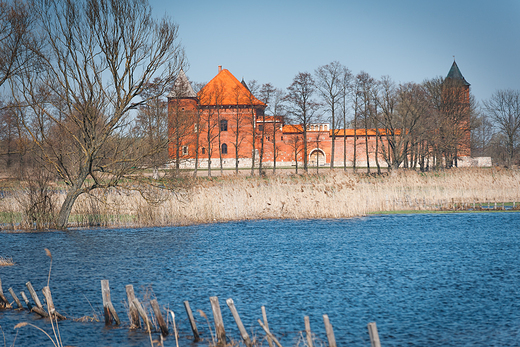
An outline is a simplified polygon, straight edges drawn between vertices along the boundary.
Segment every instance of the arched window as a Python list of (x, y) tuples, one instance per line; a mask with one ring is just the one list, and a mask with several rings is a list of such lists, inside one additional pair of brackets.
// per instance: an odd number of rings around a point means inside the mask
[(228, 129), (228, 121), (223, 119), (223, 120), (220, 121), (220, 130), (221, 132), (229, 130)]
[(222, 144), (221, 149), (221, 153), (223, 154), (227, 154), (228, 152), (228, 148), (227, 144), (223, 143), (225, 144)]

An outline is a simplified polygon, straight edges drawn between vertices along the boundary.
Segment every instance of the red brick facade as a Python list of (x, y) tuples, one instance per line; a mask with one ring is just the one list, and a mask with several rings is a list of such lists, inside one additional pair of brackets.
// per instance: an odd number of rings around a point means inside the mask
[[(195, 95), (184, 74), (178, 78), (175, 89), (168, 97), (169, 119), (170, 157), (182, 167), (193, 167), (196, 157), (199, 167), (208, 167), (208, 160), (213, 168), (219, 167), (221, 158), (223, 167), (235, 167), (237, 159), (239, 167), (251, 167), (253, 156), (258, 166), (262, 145), (262, 133), (264, 138), (262, 163), (266, 166), (271, 166), (276, 158), (276, 166), (282, 166), (303, 165), (303, 138), (301, 125), (284, 124), (283, 117), (264, 116), (265, 104), (253, 96), (245, 84), (240, 82), (227, 70), (219, 68), (219, 73)], [(369, 129), (366, 135), (364, 129), (358, 129), (355, 134), (353, 129), (336, 130), (334, 161), (336, 166), (341, 167), (346, 159), (346, 166), (354, 166), (354, 141), (356, 145), (356, 166), (376, 167), (376, 146), (388, 146), (384, 136), (377, 138), (376, 129)], [(307, 142), (308, 162), (310, 166), (323, 165), (330, 165), (332, 141), (332, 132), (327, 124), (311, 124), (307, 130)], [(467, 132), (467, 147), (461, 146), (460, 155), (469, 155), (469, 131)], [(380, 166), (387, 166), (381, 154), (377, 158)], [(385, 129), (377, 129), (381, 134)], [(469, 86), (467, 96), (469, 101)], [(367, 161), (367, 146), (369, 156)]]

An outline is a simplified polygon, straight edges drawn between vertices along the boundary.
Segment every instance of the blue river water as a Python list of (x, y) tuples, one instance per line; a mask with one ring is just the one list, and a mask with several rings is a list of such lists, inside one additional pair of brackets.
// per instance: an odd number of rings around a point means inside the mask
[[(367, 323), (376, 321), (382, 346), (520, 346), (520, 213), (459, 213), (447, 214), (382, 215), (340, 220), (278, 220), (250, 221), (180, 227), (129, 229), (99, 229), (25, 233), (0, 233), (0, 255), (13, 258), (16, 266), (0, 267), (0, 272), (4, 293), (10, 298), (7, 288), (26, 292), (25, 283), (30, 280), (38, 293), (47, 283), (50, 259), (43, 250), (48, 247), (53, 257), (50, 285), (56, 309), (67, 317), (100, 316), (101, 322), (61, 321), (59, 327), (63, 344), (73, 346), (150, 346), (150, 337), (142, 331), (130, 331), (125, 305), (125, 285), (133, 284), (138, 298), (156, 297), (160, 305), (175, 312), (180, 346), (195, 346), (189, 338), (191, 332), (182, 302), (189, 301), (204, 341), (197, 346), (207, 345), (211, 340), (208, 323), (196, 310), (203, 310), (213, 323), (209, 296), (218, 296), (228, 338), (240, 342), (240, 335), (225, 300), (232, 297), (248, 333), (266, 347), (265, 335), (257, 321), (261, 317), (261, 305), (265, 306), (271, 330), (284, 346), (303, 345), (304, 315), (309, 316), (317, 344), (327, 344), (322, 315), (327, 313), (333, 326), (338, 346), (370, 346)], [(14, 327), (19, 322), (29, 322), (53, 334), (50, 322), (26, 311), (0, 310), (0, 324), (8, 346), (52, 346), (52, 342), (41, 332), (30, 326), (20, 328), (17, 336)], [(103, 278), (110, 281), (112, 301), (123, 322), (121, 327), (104, 327), (100, 282)], [(164, 346), (175, 346), (175, 338), (171, 335), (165, 339)], [(159, 333), (153, 333), (152, 338), (157, 340)]]

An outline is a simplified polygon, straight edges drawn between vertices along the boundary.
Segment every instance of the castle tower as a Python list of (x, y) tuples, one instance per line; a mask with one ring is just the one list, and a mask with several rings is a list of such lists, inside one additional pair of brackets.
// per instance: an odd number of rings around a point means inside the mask
[(470, 121), (471, 110), (470, 101), (470, 83), (467, 82), (455, 61), (454, 61), (443, 83), (443, 106), (445, 113), (445, 119), (447, 120), (446, 133), (448, 134), (446, 138), (447, 146), (452, 146), (454, 149), (454, 160), (456, 164), (457, 157), (467, 157), (471, 156), (471, 144)]
[(193, 120), (197, 112), (198, 98), (185, 74), (183, 70), (181, 69), (176, 79), (172, 89), (168, 95), (168, 126), (169, 154), (170, 158), (176, 159), (176, 164), (178, 169), (180, 160), (189, 156), (188, 147), (184, 143), (184, 139), (189, 131), (193, 131)]

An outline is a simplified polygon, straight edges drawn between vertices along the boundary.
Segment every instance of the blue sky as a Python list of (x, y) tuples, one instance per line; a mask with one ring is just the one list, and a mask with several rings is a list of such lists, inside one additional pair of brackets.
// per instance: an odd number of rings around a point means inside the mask
[(471, 85), (472, 91), (478, 101), (489, 98), (495, 90), (508, 88), (520, 90), (520, 0), (514, 0), (426, 0), (304, 1), (285, 0), (271, 1), (220, 1), (198, 0), (193, 1), (149, 0), (156, 17), (167, 15), (180, 25), (179, 32), (190, 66), (186, 72), (191, 81), (206, 82), (216, 75), (218, 64), (228, 69), (239, 79), (256, 80), (261, 83), (271, 82), (275, 87), (286, 89), (298, 72), (313, 72), (317, 67), (337, 60), (356, 74), (364, 70), (376, 79), (388, 74), (395, 82), (418, 82), (447, 74), (455, 57), (462, 74)]

